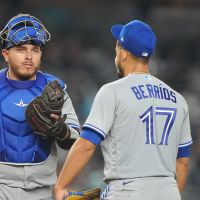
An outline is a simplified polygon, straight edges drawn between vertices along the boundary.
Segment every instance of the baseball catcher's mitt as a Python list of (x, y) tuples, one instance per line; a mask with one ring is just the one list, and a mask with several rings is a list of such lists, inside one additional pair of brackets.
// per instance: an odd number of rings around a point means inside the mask
[[(66, 138), (70, 133), (69, 129), (65, 123), (65, 121), (67, 116), (65, 115), (61, 116), (62, 112), (62, 108), (64, 104), (64, 92), (57, 80), (56, 80), (47, 84), (43, 91), (41, 95), (32, 100), (28, 105), (25, 112), (26, 118), (27, 120), (30, 124), (33, 130), (33, 131), (46, 137), (51, 137), (58, 140), (62, 140)], [(55, 114), (59, 116), (59, 120), (56, 120), (49, 115), (54, 114)]]
[(85, 191), (81, 191), (69, 192), (69, 194), (62, 200), (98, 200), (100, 199), (100, 195), (101, 189), (99, 188), (95, 188), (90, 190)]

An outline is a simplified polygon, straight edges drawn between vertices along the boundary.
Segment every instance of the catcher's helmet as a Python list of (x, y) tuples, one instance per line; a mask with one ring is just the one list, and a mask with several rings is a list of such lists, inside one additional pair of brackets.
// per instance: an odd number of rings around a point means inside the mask
[(48, 40), (49, 41), (51, 36), (40, 20), (35, 17), (28, 14), (19, 14), (9, 20), (7, 24), (0, 33), (0, 37), (2, 41), (3, 48), (6, 49), (10, 48), (17, 45), (28, 43), (39, 45), (42, 48), (45, 44)]

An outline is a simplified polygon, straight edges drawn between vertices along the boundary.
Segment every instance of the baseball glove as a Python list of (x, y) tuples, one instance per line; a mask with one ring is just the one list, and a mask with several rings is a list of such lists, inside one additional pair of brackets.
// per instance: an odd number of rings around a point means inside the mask
[[(51, 137), (58, 140), (62, 140), (66, 138), (70, 133), (69, 129), (65, 123), (65, 121), (67, 117), (66, 115), (61, 116), (62, 112), (62, 108), (64, 104), (65, 100), (64, 99), (64, 92), (57, 80), (56, 80), (47, 84), (43, 91), (41, 95), (32, 100), (28, 105), (25, 111), (25, 115), (27, 120), (31, 126), (34, 132), (43, 136), (47, 137)], [(49, 115), (54, 114), (59, 116), (59, 120), (56, 120)]]
[(69, 193), (63, 200), (99, 200), (100, 198), (101, 189), (99, 188), (95, 188), (93, 189), (84, 191), (80, 191), (70, 192)]

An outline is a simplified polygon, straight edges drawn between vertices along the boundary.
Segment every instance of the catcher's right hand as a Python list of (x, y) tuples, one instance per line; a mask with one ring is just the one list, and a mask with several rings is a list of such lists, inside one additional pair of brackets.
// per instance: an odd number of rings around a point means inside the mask
[(69, 192), (68, 195), (62, 200), (99, 200), (100, 198), (101, 189), (99, 188), (95, 188), (90, 190), (85, 191), (81, 191)]

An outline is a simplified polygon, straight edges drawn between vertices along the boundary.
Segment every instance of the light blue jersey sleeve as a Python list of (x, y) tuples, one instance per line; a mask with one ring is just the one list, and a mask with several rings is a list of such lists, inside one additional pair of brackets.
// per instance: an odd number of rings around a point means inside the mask
[(180, 141), (179, 139), (178, 153), (177, 158), (189, 157), (190, 155), (190, 149), (193, 142), (192, 140), (191, 133), (190, 125), (189, 112), (188, 107), (186, 101), (184, 102), (185, 108), (184, 106), (185, 110), (185, 115), (182, 125), (181, 130)]
[[(188, 107), (186, 102), (185, 104), (185, 116), (182, 124), (180, 137), (179, 144), (178, 149), (179, 147), (179, 157), (181, 154), (183, 155), (187, 152), (185, 151), (189, 152), (189, 148), (193, 142), (192, 141), (190, 125), (189, 112)], [(183, 153), (184, 151), (185, 153)]]
[(89, 115), (83, 127), (83, 128), (87, 128), (94, 131), (96, 133), (97, 133), (104, 139), (110, 130), (112, 126), (113, 122), (115, 118), (116, 100), (115, 93), (112, 88), (111, 88), (107, 86), (103, 86), (99, 91), (96, 96), (94, 101)]

